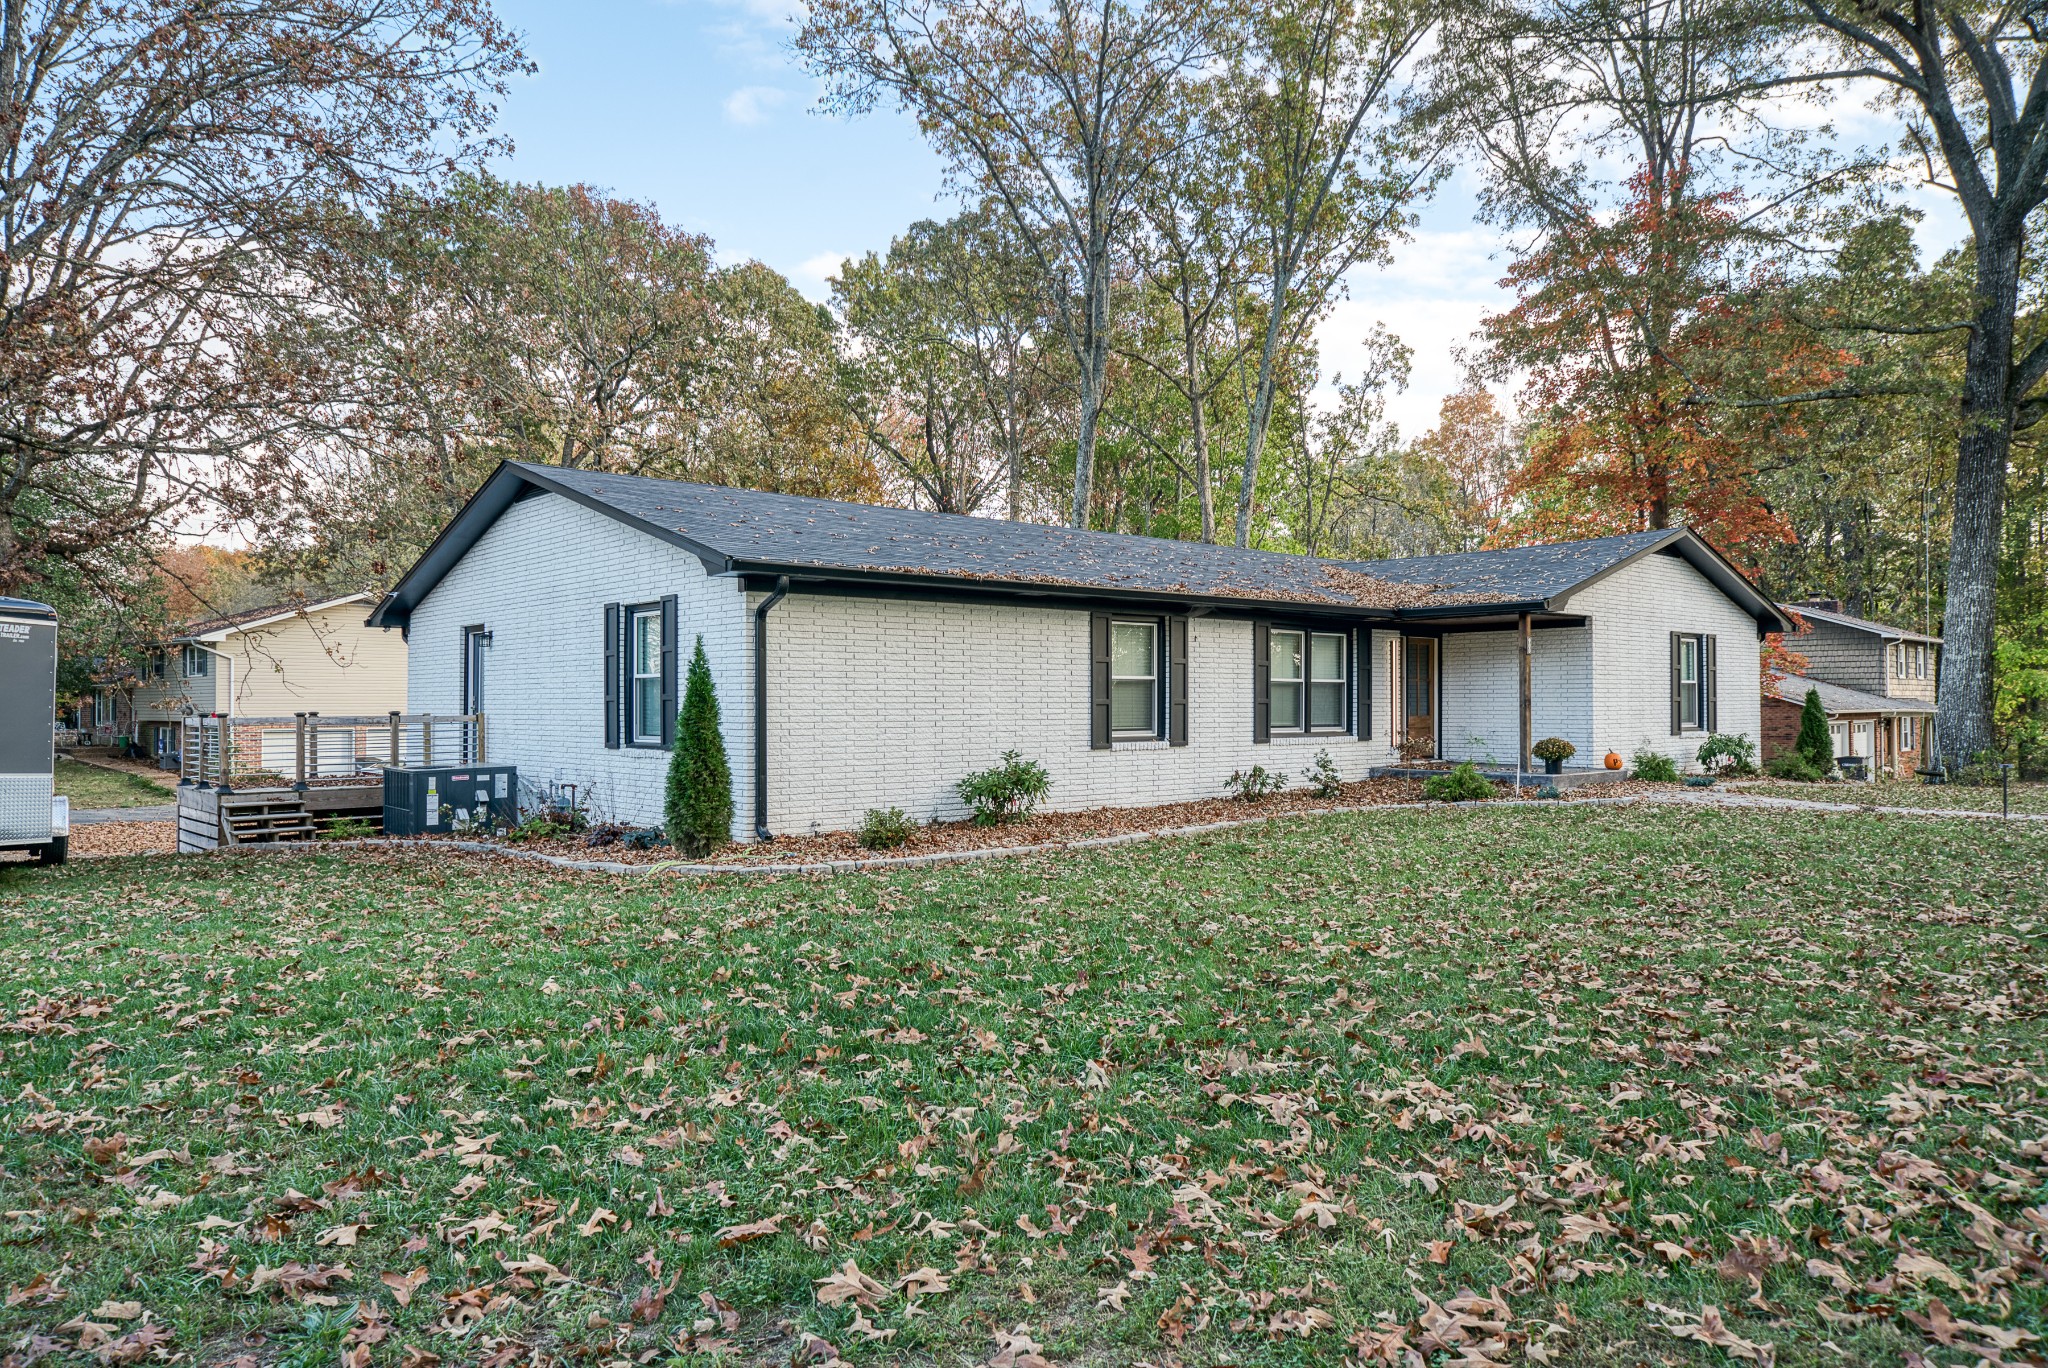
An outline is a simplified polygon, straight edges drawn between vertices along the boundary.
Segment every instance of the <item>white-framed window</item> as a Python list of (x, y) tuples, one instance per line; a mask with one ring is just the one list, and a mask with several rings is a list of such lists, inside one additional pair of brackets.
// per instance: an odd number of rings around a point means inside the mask
[(1340, 732), (1346, 727), (1346, 693), (1349, 665), (1345, 634), (1274, 628), (1269, 636), (1269, 727), (1271, 731)]
[(1889, 650), (1892, 677), (1903, 679), (1907, 674), (1906, 658), (1907, 654), (1907, 647), (1903, 644), (1896, 644)]
[(210, 654), (202, 648), (192, 645), (185, 645), (183, 649), (182, 667), (184, 676), (188, 678), (205, 677), (209, 674)]
[(1901, 750), (1912, 750), (1916, 748), (1916, 719), (1910, 716), (1903, 716), (1898, 719), (1898, 743)]
[(1162, 697), (1161, 644), (1162, 624), (1156, 620), (1112, 620), (1110, 627), (1110, 729), (1113, 737), (1157, 737), (1161, 735)]
[(659, 604), (630, 608), (627, 621), (627, 648), (629, 675), (627, 743), (633, 745), (660, 746), (664, 732), (662, 696), (662, 624)]
[(1303, 724), (1304, 632), (1275, 629), (1269, 635), (1269, 725), (1271, 731), (1302, 730)]
[(1702, 726), (1702, 659), (1701, 638), (1689, 635), (1678, 638), (1678, 676), (1680, 725), (1685, 728), (1698, 728)]
[(1931, 647), (1922, 643), (1916, 649), (1916, 678), (1923, 680), (1929, 678), (1930, 663), (1932, 656)]
[(1309, 678), (1309, 730), (1336, 731), (1346, 726), (1345, 707), (1348, 666), (1345, 635), (1333, 633), (1310, 633), (1308, 652)]

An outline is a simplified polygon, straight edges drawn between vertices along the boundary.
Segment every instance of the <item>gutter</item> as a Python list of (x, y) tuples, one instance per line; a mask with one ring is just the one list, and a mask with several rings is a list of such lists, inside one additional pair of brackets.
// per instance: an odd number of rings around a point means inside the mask
[(768, 805), (767, 714), (768, 692), (766, 667), (767, 637), (767, 615), (788, 593), (790, 581), (786, 574), (778, 578), (774, 591), (756, 607), (753, 614), (754, 634), (754, 680), (753, 751), (755, 836), (764, 843), (775, 839), (768, 827)]

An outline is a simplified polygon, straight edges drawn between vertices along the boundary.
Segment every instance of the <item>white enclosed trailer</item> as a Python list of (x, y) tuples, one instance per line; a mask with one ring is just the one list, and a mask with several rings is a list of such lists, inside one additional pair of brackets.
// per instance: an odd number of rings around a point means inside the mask
[(0, 596), (0, 849), (30, 849), (43, 864), (61, 864), (68, 855), (69, 800), (54, 795), (54, 738), (58, 624), (55, 610), (36, 602)]

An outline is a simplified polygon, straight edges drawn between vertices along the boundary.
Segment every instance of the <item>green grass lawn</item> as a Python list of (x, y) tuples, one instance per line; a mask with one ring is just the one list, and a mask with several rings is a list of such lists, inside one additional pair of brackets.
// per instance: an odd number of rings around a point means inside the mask
[[(1878, 780), (1871, 782), (1816, 783), (1812, 784), (1770, 781), (1742, 781), (1738, 791), (1777, 797), (1791, 797), (1814, 801), (1866, 804), (1871, 806), (2000, 812), (2001, 792), (1999, 785), (1926, 784), (1917, 780)], [(2015, 782), (2010, 783), (2010, 811), (2018, 813), (2048, 814), (2048, 784)]]
[(2048, 1041), (2048, 830), (1776, 811), (1555, 806), (1316, 817), (1181, 841), (872, 876), (697, 883), (577, 877), (427, 855), (112, 860), (0, 873), (0, 1350), (15, 1364), (186, 1353), (194, 1364), (334, 1365), (911, 1364), (1898, 1363), (1911, 1351), (1938, 1365), (2039, 1354), (2048, 1304)]
[(73, 808), (120, 808), (168, 804), (176, 801), (175, 790), (136, 775), (85, 764), (59, 756), (55, 763), (55, 790), (58, 795), (69, 797)]

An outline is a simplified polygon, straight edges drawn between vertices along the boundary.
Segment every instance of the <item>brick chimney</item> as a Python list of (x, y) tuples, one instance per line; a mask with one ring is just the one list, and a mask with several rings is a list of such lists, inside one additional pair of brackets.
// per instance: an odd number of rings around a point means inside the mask
[(1843, 602), (1837, 599), (1813, 598), (1804, 601), (1799, 606), (1811, 607), (1826, 612), (1843, 613)]

